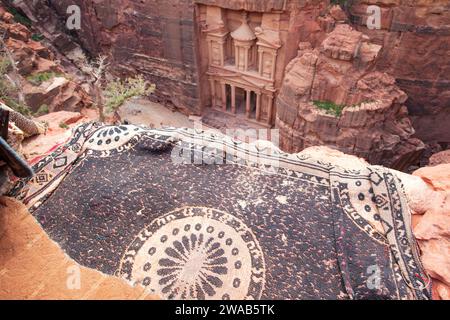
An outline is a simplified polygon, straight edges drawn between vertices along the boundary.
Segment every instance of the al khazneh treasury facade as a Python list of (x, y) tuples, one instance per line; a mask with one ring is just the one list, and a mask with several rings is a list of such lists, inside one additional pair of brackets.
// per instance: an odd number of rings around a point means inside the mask
[(214, 6), (202, 5), (200, 9), (200, 58), (205, 70), (204, 76), (207, 80), (208, 99), (210, 103), (207, 107), (269, 127), (274, 124), (275, 116), (275, 98), (283, 76), (284, 66), (277, 63), (283, 48), (283, 42), (280, 36), (288, 21), (283, 21), (283, 12), (249, 12), (241, 10), (232, 10)]

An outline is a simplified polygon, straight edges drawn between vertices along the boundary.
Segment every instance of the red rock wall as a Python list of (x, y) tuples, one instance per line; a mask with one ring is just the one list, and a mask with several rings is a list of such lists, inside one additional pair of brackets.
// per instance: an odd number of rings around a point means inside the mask
[[(450, 76), (450, 0), (421, 0), (417, 1), (403, 0), (363, 0), (354, 2), (350, 10), (352, 23), (361, 31), (369, 35), (373, 41), (383, 46), (377, 68), (390, 74), (395, 78), (399, 87), (406, 92), (409, 98), (407, 104), (417, 136), (424, 141), (450, 142)], [(369, 30), (366, 26), (366, 7), (373, 4), (380, 6), (382, 22), (381, 30)]]
[[(69, 5), (77, 5), (81, 8), (82, 20), (81, 30), (72, 33), (84, 49), (93, 56), (100, 54), (107, 54), (111, 56), (111, 71), (120, 76), (141, 73), (150, 81), (158, 85), (156, 95), (159, 101), (173, 104), (177, 107), (188, 112), (197, 113), (200, 107), (195, 46), (194, 6), (192, 0), (95, 0), (54, 0), (46, 1), (38, 0), (36, 4), (26, 3), (25, 7), (37, 18), (38, 24), (45, 25), (47, 30), (55, 29), (56, 19), (60, 20), (59, 29), (63, 30), (64, 17), (67, 17), (66, 10)], [(65, 46), (64, 42), (58, 46)]]
[(33, 2), (18, 0), (15, 5), (20, 7), (27, 15), (36, 17), (36, 25), (42, 26), (51, 34), (55, 28), (59, 30), (53, 42), (60, 51), (64, 52), (73, 45), (66, 35), (61, 32), (64, 28), (64, 19), (67, 7), (74, 4), (80, 6), (82, 15), (82, 30), (72, 33), (84, 49), (94, 56), (103, 53), (112, 54), (112, 70), (119, 75), (143, 73), (147, 79), (157, 84), (156, 96), (162, 102), (170, 103), (185, 112), (200, 114), (203, 108), (209, 104), (208, 93), (208, 83), (203, 76), (204, 71), (201, 65), (197, 35), (200, 31), (196, 22), (198, 5), (216, 5), (233, 10), (245, 10), (253, 12), (286, 12), (290, 31), (285, 58), (280, 60), (280, 69), (284, 69), (288, 62), (296, 56), (297, 45), (300, 39), (312, 39), (321, 29), (313, 20), (329, 1), (313, 0), (165, 0), (39, 0)]
[[(3, 35), (5, 44), (10, 52), (12, 57), (16, 63), (17, 75), (9, 71), (9, 78), (15, 78), (20, 85), (24, 100), (31, 112), (37, 112), (41, 106), (46, 106), (50, 112), (62, 110), (78, 111), (91, 105), (91, 100), (87, 93), (80, 84), (67, 74), (65, 73), (61, 63), (55, 53), (41, 43), (32, 39), (32, 32), (26, 27), (19, 23), (15, 23), (12, 15), (0, 3), (0, 33)], [(55, 76), (48, 80), (41, 83), (34, 83), (28, 78), (43, 73), (53, 73)], [(19, 100), (19, 96), (12, 89), (10, 94), (14, 99)]]
[[(289, 19), (289, 37), (286, 45), (283, 66), (296, 56), (297, 45), (301, 41), (308, 41), (316, 48), (323, 39), (325, 30), (329, 32), (332, 28), (323, 13), (329, 1), (321, 0), (116, 0), (39, 0), (34, 2), (22, 0), (39, 18), (39, 22), (50, 21), (49, 26), (53, 26), (56, 20), (64, 21), (67, 5), (78, 4), (83, 14), (82, 29), (78, 34), (83, 47), (94, 55), (100, 52), (110, 52), (114, 60), (113, 68), (120, 74), (139, 72), (144, 73), (148, 79), (158, 85), (156, 93), (161, 100), (171, 102), (177, 107), (191, 113), (200, 113), (202, 108), (208, 104), (208, 94), (201, 91), (208, 86), (202, 77), (202, 70), (196, 49), (197, 45), (196, 4), (216, 5), (233, 10), (244, 10), (260, 12), (287, 11)], [(386, 72), (394, 77), (398, 85), (409, 97), (406, 103), (418, 137), (426, 142), (450, 142), (450, 131), (448, 127), (450, 116), (450, 4), (448, 0), (362, 0), (352, 2), (350, 9), (350, 20), (357, 29), (370, 36), (372, 41), (383, 46), (376, 67), (380, 72)], [(373, 3), (382, 8), (382, 30), (369, 30), (366, 26), (366, 8)], [(63, 36), (58, 47), (71, 46)], [(51, 12), (57, 14), (50, 20)], [(45, 6), (51, 4), (52, 10)]]
[[(289, 1), (281, 0), (274, 0), (262, 1), (257, 0), (235, 1), (211, 0), (101, 0), (49, 0), (50, 4), (54, 14), (59, 18), (67, 16), (66, 11), (67, 7), (74, 4), (80, 6), (82, 14), (82, 30), (76, 32), (77, 37), (83, 48), (93, 55), (108, 53), (112, 55), (112, 70), (118, 75), (141, 73), (145, 75), (147, 79), (157, 85), (156, 96), (160, 102), (171, 104), (187, 113), (200, 114), (203, 106), (208, 104), (207, 94), (201, 92), (201, 87), (205, 85), (200, 72), (196, 43), (196, 35), (198, 28), (195, 22), (196, 12), (196, 4), (219, 5), (223, 7), (237, 10), (244, 9), (251, 11), (265, 11), (282, 10)], [(48, 8), (44, 11), (45, 1), (39, 0), (35, 6), (29, 3), (25, 4), (37, 18), (39, 22), (50, 20), (48, 27), (55, 24), (55, 19), (49, 19), (50, 14)]]
[[(298, 152), (310, 146), (325, 145), (335, 148), (348, 154), (353, 154), (364, 158), (373, 164), (379, 164), (404, 171), (410, 164), (415, 162), (421, 154), (424, 146), (421, 141), (412, 137), (414, 132), (404, 103), (407, 97), (395, 84), (395, 79), (385, 73), (372, 71), (380, 46), (371, 43), (359, 32), (344, 24), (340, 24), (326, 38), (318, 48), (312, 50), (310, 42), (302, 42), (299, 48), (298, 57), (292, 60), (287, 67), (284, 81), (277, 99), (276, 127), (280, 129), (280, 148), (290, 152)], [(345, 107), (340, 114), (334, 114), (321, 109), (314, 105), (318, 101), (322, 102), (329, 101)]]

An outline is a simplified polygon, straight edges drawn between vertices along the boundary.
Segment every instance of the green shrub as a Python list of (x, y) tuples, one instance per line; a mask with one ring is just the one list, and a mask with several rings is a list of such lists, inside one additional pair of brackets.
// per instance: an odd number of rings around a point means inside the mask
[(337, 117), (340, 117), (342, 113), (342, 111), (345, 107), (345, 105), (338, 105), (332, 102), (326, 101), (320, 101), (316, 100), (312, 103), (318, 108), (324, 110), (328, 114), (333, 115)]
[(68, 129), (70, 127), (68, 125), (62, 122), (60, 124), (59, 122), (59, 127), (64, 129)]
[(44, 104), (42, 105), (41, 105), (35, 114), (35, 116), (41, 116), (49, 113), (49, 109), (48, 105)]
[(64, 75), (52, 72), (40, 72), (42, 73), (33, 74), (27, 77), (27, 80), (34, 85), (38, 86), (45, 82), (58, 76), (62, 76)]
[(36, 33), (32, 35), (31, 38), (34, 41), (40, 42), (41, 41), (45, 38), (43, 35), (39, 34), (36, 34)]
[(111, 112), (117, 110), (125, 102), (129, 99), (133, 97), (141, 96), (145, 96), (153, 93), (155, 89), (155, 85), (149, 83), (144, 79), (142, 75), (139, 75), (134, 77), (123, 80), (116, 80), (109, 83), (103, 93), (106, 99), (105, 104), (107, 111)]
[(32, 21), (22, 14), (16, 9), (12, 7), (9, 7), (8, 10), (13, 16), (15, 21), (16, 22), (21, 24), (27, 27), (27, 28), (31, 28), (32, 24)]
[(2, 77), (6, 74), (7, 74), (10, 69), (11, 65), (11, 63), (9, 59), (3, 55), (1, 56), (0, 57), (0, 73)]
[(12, 84), (6, 77), (7, 74), (11, 65), (10, 61), (4, 54), (0, 54), (0, 99), (8, 106), (14, 110), (22, 114), (27, 116), (31, 114), (29, 107), (18, 101), (15, 97), (15, 93), (16, 89)]
[(13, 89), (13, 87), (9, 81), (3, 77), (3, 73), (2, 76), (0, 80), (0, 98), (4, 99), (5, 97), (9, 96), (11, 92)]
[(9, 96), (4, 96), (6, 97), (0, 97), (4, 102), (5, 104), (14, 110), (26, 116), (31, 116), (31, 112), (32, 113), (30, 109), (27, 105), (21, 103), (15, 99)]

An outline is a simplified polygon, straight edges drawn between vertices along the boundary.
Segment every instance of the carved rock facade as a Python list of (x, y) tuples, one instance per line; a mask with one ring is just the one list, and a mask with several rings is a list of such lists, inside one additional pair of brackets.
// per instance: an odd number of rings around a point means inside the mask
[(200, 38), (202, 49), (200, 58), (208, 60), (207, 74), (210, 85), (210, 106), (224, 112), (243, 117), (248, 120), (261, 122), (268, 126), (272, 126), (274, 117), (275, 79), (283, 75), (283, 69), (279, 70), (277, 75), (277, 61), (278, 51), (282, 45), (280, 37), (281, 29), (281, 13), (250, 13), (246, 11), (235, 11), (213, 6), (201, 6), (200, 10), (203, 35)]
[[(333, 85), (328, 82), (327, 70), (318, 72), (311, 91), (318, 95), (309, 99), (328, 99), (337, 103), (356, 104), (364, 102), (353, 84), (369, 80), (360, 78), (375, 70), (392, 75), (369, 81), (379, 90), (386, 93), (400, 89), (408, 94), (409, 98), (395, 93), (391, 98), (393, 107), (383, 116), (373, 118), (370, 123), (361, 123), (351, 127), (365, 137), (364, 147), (353, 141), (355, 133), (334, 145), (347, 152), (359, 154), (378, 164), (388, 154), (380, 155), (379, 150), (411, 154), (410, 162), (417, 157), (421, 144), (418, 140), (410, 139), (413, 133), (404, 107), (398, 107), (405, 104), (412, 115), (417, 137), (427, 142), (445, 142), (450, 140), (446, 126), (448, 122), (449, 89), (447, 76), (450, 72), (448, 61), (448, 1), (422, 1), (411, 6), (409, 0), (382, 1), (368, 0), (351, 2), (348, 15), (328, 1), (312, 0), (167, 0), (99, 0), (93, 1), (71, 0), (48, 1), (38, 0), (33, 2), (17, 1), (24, 12), (31, 16), (55, 38), (53, 42), (60, 49), (73, 49), (74, 45), (60, 29), (54, 27), (66, 14), (67, 7), (74, 4), (79, 5), (83, 16), (81, 30), (73, 32), (79, 42), (90, 54), (110, 53), (112, 61), (112, 69), (117, 75), (144, 74), (148, 80), (157, 84), (156, 98), (160, 102), (169, 104), (188, 114), (204, 115), (212, 108), (269, 127), (274, 125), (278, 113), (277, 126), (282, 130), (283, 142), (286, 150), (297, 150), (310, 144), (334, 144), (333, 138), (320, 138), (335, 125), (317, 127), (308, 131), (310, 135), (307, 142), (293, 139), (305, 135), (296, 113), (298, 101), (289, 101), (293, 105), (276, 110), (283, 104), (283, 96), (277, 101), (285, 75), (289, 78), (287, 64), (296, 57), (299, 43), (304, 42), (321, 51), (320, 56), (328, 57), (330, 74), (340, 75)], [(376, 4), (382, 8), (382, 30), (368, 30), (365, 26), (367, 5)], [(379, 138), (379, 134), (372, 132), (370, 137), (362, 133), (373, 126), (384, 127), (386, 119), (395, 119), (394, 136)], [(326, 35), (343, 23), (349, 23), (362, 33), (350, 32), (351, 37), (333, 39)], [(385, 102), (383, 106), (369, 107), (385, 110), (390, 102)], [(374, 39), (370, 45), (364, 33)], [(341, 116), (346, 119), (349, 108)], [(358, 56), (354, 55), (353, 49), (358, 49)], [(307, 111), (302, 118), (308, 117)]]
[[(262, 124), (274, 121), (274, 116), (268, 120), (269, 99), (281, 84), (284, 68), (296, 54), (296, 47), (301, 36), (309, 40), (321, 32), (320, 27), (314, 20), (327, 5), (326, 1), (271, 0), (267, 1), (253, 0), (232, 1), (218, 0), (98, 0), (94, 1), (74, 0), (37, 0), (32, 2), (20, 0), (14, 2), (32, 20), (60, 51), (72, 58), (79, 50), (73, 40), (77, 42), (91, 55), (110, 54), (111, 70), (118, 76), (141, 73), (150, 81), (158, 85), (154, 96), (161, 103), (171, 105), (188, 114), (201, 114), (213, 104), (209, 72), (219, 72), (208, 68), (221, 49), (216, 46), (209, 48), (209, 43), (227, 39), (224, 49), (228, 55), (223, 62), (226, 66), (236, 54), (232, 33), (242, 25), (242, 13), (247, 12), (249, 30), (255, 37), (253, 47), (248, 58), (249, 68), (259, 69), (255, 77), (249, 76), (249, 88), (242, 86), (236, 91), (237, 102), (246, 101), (247, 89), (251, 89), (251, 105), (256, 109), (257, 94), (260, 90), (261, 112), (260, 119)], [(68, 32), (63, 22), (68, 17), (67, 8), (71, 5), (79, 5), (82, 14), (81, 29)], [(248, 72), (244, 67), (245, 59), (239, 59), (240, 67), (235, 70), (220, 70), (228, 74), (235, 72), (240, 76)], [(216, 98), (219, 106), (222, 87), (217, 83)], [(242, 49), (249, 43), (235, 41)], [(238, 58), (245, 53), (238, 50)], [(224, 30), (219, 30), (222, 20)], [(231, 97), (228, 109), (231, 113)], [(209, 57), (211, 48), (214, 56)], [(259, 50), (264, 51), (261, 59)]]

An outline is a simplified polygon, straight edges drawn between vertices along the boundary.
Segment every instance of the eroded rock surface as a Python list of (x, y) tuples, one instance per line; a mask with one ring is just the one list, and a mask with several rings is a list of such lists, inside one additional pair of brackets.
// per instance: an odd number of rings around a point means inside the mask
[[(192, 1), (184, 1), (172, 0), (168, 1), (110, 0), (90, 1), (72, 0), (44, 1), (40, 0), (32, 2), (22, 1), (17, 6), (34, 18), (59, 50), (68, 56), (72, 61), (76, 61), (80, 51), (77, 41), (88, 52), (93, 56), (104, 54), (110, 55), (111, 71), (118, 75), (127, 75), (139, 73), (145, 74), (148, 81), (158, 84), (157, 96), (160, 101), (174, 104), (180, 109), (190, 112), (194, 112), (199, 109), (199, 96), (197, 84), (197, 74), (195, 52), (194, 6)], [(61, 17), (67, 17), (66, 10), (71, 5), (79, 5), (82, 15), (81, 31), (74, 30), (72, 34), (77, 36), (76, 41), (68, 35), (67, 29), (61, 21)]]
[(74, 81), (65, 72), (59, 63), (54, 53), (40, 42), (33, 40), (32, 33), (27, 27), (21, 24), (13, 22), (12, 15), (0, 6), (0, 31), (5, 34), (5, 44), (11, 53), (12, 57), (16, 63), (20, 79), (18, 79), (21, 85), (26, 104), (32, 112), (38, 111), (41, 107), (45, 107), (47, 112), (64, 110), (75, 111), (79, 111), (83, 108), (92, 104), (88, 95), (79, 84)]
[[(450, 51), (450, 2), (446, 0), (423, 0), (419, 1), (391, 0), (364, 0), (362, 1), (353, 1), (350, 18), (355, 26), (373, 39), (378, 44), (383, 46), (377, 65), (378, 69), (388, 73), (394, 77), (398, 86), (407, 93), (409, 98), (406, 102), (419, 138), (426, 142), (433, 141), (450, 142), (450, 130), (448, 130), (448, 124), (450, 120), (450, 61), (449, 57)], [(368, 5), (378, 5), (381, 9), (381, 29), (368, 30), (366, 22), (367, 10)]]
[(46, 154), (51, 148), (64, 142), (70, 137), (72, 129), (82, 123), (92, 121), (98, 119), (98, 114), (93, 109), (84, 109), (80, 112), (73, 112), (65, 111), (53, 112), (35, 119), (35, 120), (46, 124), (47, 128), (45, 133), (25, 140), (22, 148), (24, 157), (30, 161), (37, 157), (40, 157)]
[[(282, 13), (283, 18), (278, 22), (269, 16), (265, 24), (273, 24), (275, 29), (280, 25), (289, 32), (289, 41), (286, 41), (286, 57), (280, 66), (278, 73), (281, 79), (284, 68), (289, 60), (295, 56), (296, 47), (300, 38), (307, 39), (312, 41), (323, 33), (319, 23), (314, 20), (328, 3), (321, 1), (274, 0), (266, 1), (255, 0), (233, 1), (211, 0), (171, 0), (167, 1), (113, 0), (101, 0), (93, 1), (71, 0), (47, 1), (41, 0), (31, 1), (15, 1), (16, 5), (32, 19), (59, 50), (71, 60), (76, 62), (80, 46), (93, 56), (104, 54), (110, 55), (111, 71), (118, 76), (140, 73), (144, 74), (147, 80), (158, 85), (154, 97), (157, 102), (176, 107), (185, 113), (199, 115), (209, 104), (209, 83), (203, 66), (208, 57), (198, 42), (201, 35), (203, 21), (199, 21), (201, 6), (215, 6), (236, 11), (243, 10), (256, 13)], [(62, 23), (67, 16), (67, 8), (71, 5), (79, 5), (82, 15), (81, 30), (69, 32)]]
[(442, 164), (431, 167), (424, 167), (412, 173), (416, 176), (420, 177), (424, 183), (411, 194), (410, 206), (414, 213), (413, 220), (413, 229), (422, 253), (422, 261), (427, 271), (433, 279), (433, 294), (434, 298), (450, 300), (450, 164)]
[[(33, 21), (38, 22), (43, 32), (57, 48), (74, 62), (80, 57), (81, 49), (64, 27), (67, 7), (74, 4), (80, 6), (83, 17), (80, 32), (74, 32), (81, 46), (94, 56), (102, 52), (112, 52), (113, 68), (117, 74), (144, 73), (149, 80), (158, 84), (156, 95), (161, 102), (169, 103), (186, 112), (199, 114), (208, 100), (204, 92), (208, 85), (197, 57), (196, 40), (200, 28), (196, 24), (196, 4), (216, 6), (233, 10), (244, 10), (256, 12), (287, 12), (285, 23), (289, 23), (290, 38), (286, 45), (286, 59), (294, 58), (299, 41), (308, 41), (316, 48), (324, 38), (326, 33), (333, 30), (337, 24), (349, 23), (373, 39), (374, 43), (381, 46), (376, 68), (393, 76), (397, 85), (410, 97), (405, 102), (412, 117), (418, 138), (426, 142), (450, 142), (450, 132), (445, 127), (449, 121), (450, 89), (449, 70), (450, 16), (449, 3), (445, 0), (434, 1), (426, 0), (415, 2), (400, 0), (375, 0), (353, 1), (347, 16), (338, 6), (330, 6), (328, 1), (286, 1), (276, 0), (264, 1), (252, 0), (238, 1), (204, 0), (166, 1), (108, 0), (87, 1), (75, 0), (45, 1), (20, 1), (14, 2)], [(366, 27), (368, 5), (380, 6), (382, 17), (381, 30), (370, 30)]]
[(429, 165), (432, 166), (438, 165), (441, 164), (450, 164), (450, 150), (444, 150), (446, 151), (441, 151), (434, 154), (430, 157), (429, 161)]
[[(336, 147), (343, 152), (363, 157), (373, 164), (380, 164), (398, 169), (404, 169), (419, 157), (424, 147), (420, 140), (413, 138), (414, 130), (408, 117), (408, 113), (404, 103), (407, 98), (406, 94), (396, 86), (395, 79), (385, 73), (373, 71), (377, 56), (381, 47), (372, 43), (361, 33), (344, 24), (339, 24), (328, 36), (317, 49), (312, 49), (309, 43), (301, 43), (299, 49), (297, 58), (293, 59), (287, 67), (284, 82), (277, 100), (277, 114), (276, 125), (280, 130), (282, 149), (293, 152), (297, 152), (307, 147), (317, 145), (327, 145)], [(333, 112), (317, 107), (316, 102), (330, 102), (338, 109)]]

